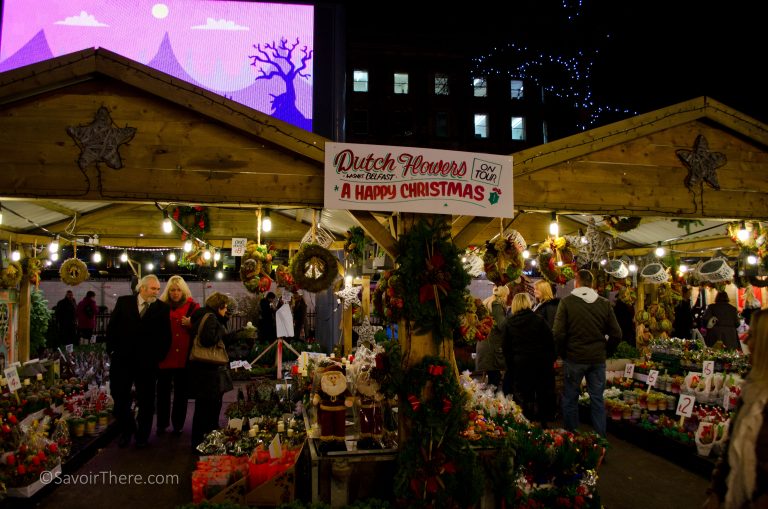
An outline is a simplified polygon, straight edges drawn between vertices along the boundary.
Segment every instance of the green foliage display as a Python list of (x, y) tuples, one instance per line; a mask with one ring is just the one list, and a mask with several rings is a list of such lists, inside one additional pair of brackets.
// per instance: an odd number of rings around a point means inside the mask
[(38, 350), (45, 347), (46, 339), (46, 334), (52, 313), (48, 308), (48, 302), (45, 298), (43, 292), (38, 290), (33, 290), (31, 294), (30, 319), (30, 353), (34, 356)]
[(461, 259), (463, 252), (451, 241), (449, 225), (442, 219), (430, 221), (421, 218), (409, 232), (401, 236), (399, 242), (399, 255), (396, 262), (399, 267), (394, 272), (402, 283), (405, 303), (403, 307), (405, 318), (415, 323), (418, 333), (432, 332), (436, 342), (450, 337), (460, 324), (460, 317), (467, 311), (463, 291), (469, 284), (471, 278), (464, 268)]

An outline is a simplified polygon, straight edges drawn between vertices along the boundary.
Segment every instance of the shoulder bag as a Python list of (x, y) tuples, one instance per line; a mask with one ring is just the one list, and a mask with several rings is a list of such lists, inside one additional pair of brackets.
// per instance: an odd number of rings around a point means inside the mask
[(206, 347), (201, 344), (200, 339), (200, 334), (205, 322), (211, 314), (207, 313), (201, 320), (196, 336), (194, 338), (190, 352), (189, 359), (190, 361), (221, 365), (227, 365), (229, 361), (225, 346), (222, 340), (212, 347)]

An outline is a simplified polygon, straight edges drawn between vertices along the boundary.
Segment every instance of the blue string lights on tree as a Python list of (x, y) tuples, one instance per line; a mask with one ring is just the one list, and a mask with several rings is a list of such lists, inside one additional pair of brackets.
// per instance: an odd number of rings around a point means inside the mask
[(574, 56), (554, 55), (511, 42), (503, 46), (495, 47), (486, 54), (472, 58), (472, 71), (475, 75), (488, 76), (503, 76), (513, 79), (525, 80), (529, 83), (541, 87), (546, 94), (559, 99), (584, 113), (577, 122), (577, 127), (582, 131), (597, 125), (601, 115), (608, 113), (621, 113), (629, 116), (636, 115), (634, 111), (596, 104), (592, 96), (591, 72), (593, 61), (584, 51), (580, 50)]

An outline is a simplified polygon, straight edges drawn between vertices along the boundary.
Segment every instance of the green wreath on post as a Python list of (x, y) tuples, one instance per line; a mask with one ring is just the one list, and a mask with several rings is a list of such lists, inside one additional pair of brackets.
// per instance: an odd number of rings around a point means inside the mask
[(0, 287), (5, 288), (14, 288), (21, 282), (23, 271), (21, 263), (12, 261), (5, 267), (0, 270)]
[(300, 249), (296, 255), (291, 259), (289, 268), (294, 281), (299, 288), (315, 293), (328, 289), (334, 282), (338, 275), (338, 260), (330, 251), (317, 244), (305, 244)]

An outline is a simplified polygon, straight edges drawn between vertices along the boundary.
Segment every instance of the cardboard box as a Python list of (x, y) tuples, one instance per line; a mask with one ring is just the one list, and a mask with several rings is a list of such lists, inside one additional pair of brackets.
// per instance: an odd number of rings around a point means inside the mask
[(215, 503), (219, 503), (230, 502), (236, 504), (243, 505), (245, 501), (245, 496), (247, 488), (247, 479), (244, 477), (234, 483), (228, 486), (211, 498), (208, 502)]
[(295, 465), (279, 475), (260, 485), (245, 495), (245, 503), (248, 505), (254, 505), (260, 507), (276, 507), (282, 504), (294, 501), (296, 489), (296, 484)]
[[(30, 498), (41, 489), (47, 485), (41, 481), (38, 480), (28, 485), (21, 487), (9, 487), (6, 492), (6, 496), (16, 498)], [(51, 479), (60, 475), (62, 470), (61, 467), (61, 463), (60, 463), (50, 470), (52, 475)]]

